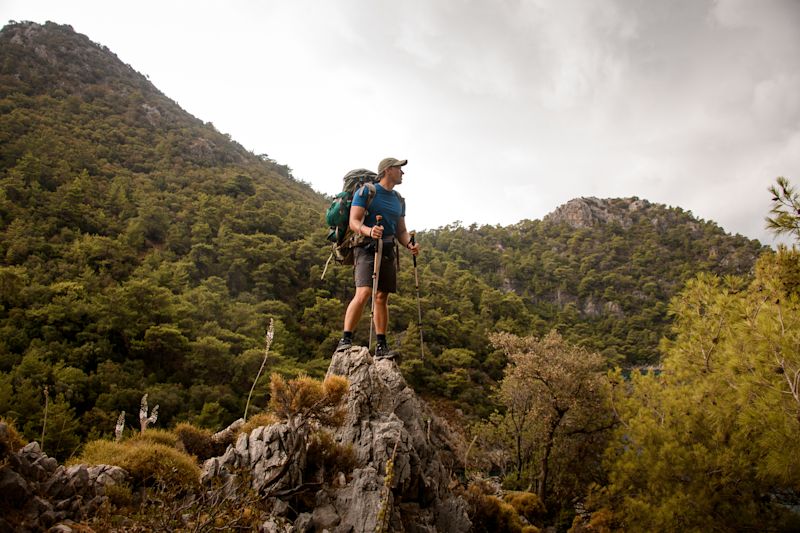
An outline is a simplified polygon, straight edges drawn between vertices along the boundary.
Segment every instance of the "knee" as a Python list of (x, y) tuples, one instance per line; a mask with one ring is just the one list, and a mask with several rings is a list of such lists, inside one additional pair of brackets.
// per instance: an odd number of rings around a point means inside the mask
[(356, 304), (363, 305), (368, 301), (371, 293), (371, 289), (366, 287), (358, 287), (352, 301), (356, 301)]
[(376, 303), (380, 305), (386, 305), (388, 302), (388, 293), (377, 291), (375, 299), (376, 299)]

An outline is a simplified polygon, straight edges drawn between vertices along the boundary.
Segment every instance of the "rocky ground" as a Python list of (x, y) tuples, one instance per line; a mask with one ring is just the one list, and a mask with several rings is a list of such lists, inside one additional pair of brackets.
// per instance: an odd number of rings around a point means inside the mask
[[(470, 529), (466, 502), (452, 489), (457, 485), (454, 474), (463, 459), (464, 445), (406, 383), (393, 360), (375, 360), (365, 348), (356, 346), (334, 354), (327, 374), (346, 377), (349, 382), (345, 422), (332, 433), (337, 444), (352, 448), (353, 468), (347, 472), (333, 472), (324, 481), (303, 479), (307, 458), (295, 423), (285, 421), (242, 433), (223, 455), (204, 461), (201, 487), (228, 486), (236, 498), (237, 478), (248, 479), (250, 494), (257, 494), (271, 513), (261, 524), (260, 531), (328, 531), (332, 533), (388, 531), (409, 532), (462, 532)], [(76, 524), (92, 516), (105, 500), (108, 486), (129, 481), (129, 474), (119, 467), (106, 465), (77, 465), (67, 468), (42, 452), (34, 441), (0, 462), (0, 531), (76, 531)], [(313, 504), (300, 512), (287, 502), (301, 490), (313, 496)]]

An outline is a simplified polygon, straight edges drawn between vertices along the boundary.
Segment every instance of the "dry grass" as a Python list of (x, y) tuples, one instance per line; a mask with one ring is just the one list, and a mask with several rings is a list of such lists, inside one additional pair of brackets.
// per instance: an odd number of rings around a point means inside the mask
[(200, 468), (191, 456), (172, 447), (141, 439), (143, 440), (130, 440), (120, 443), (104, 440), (92, 441), (86, 445), (82, 454), (72, 462), (86, 464), (106, 464), (119, 466), (127, 471), (131, 476), (134, 484), (146, 486), (156, 485), (177, 490), (189, 490), (197, 488), (199, 484)]
[(7, 420), (0, 417), (0, 462), (9, 455), (14, 453), (23, 447), (27, 444), (16, 430), (13, 421)]

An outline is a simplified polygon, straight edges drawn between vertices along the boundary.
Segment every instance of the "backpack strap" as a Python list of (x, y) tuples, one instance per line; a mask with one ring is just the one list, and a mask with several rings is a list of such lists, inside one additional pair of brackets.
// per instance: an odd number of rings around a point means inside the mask
[(356, 194), (363, 196), (364, 192), (364, 189), (366, 189), (368, 195), (365, 207), (365, 211), (366, 213), (376, 194), (376, 188), (374, 182), (366, 182), (359, 188)]

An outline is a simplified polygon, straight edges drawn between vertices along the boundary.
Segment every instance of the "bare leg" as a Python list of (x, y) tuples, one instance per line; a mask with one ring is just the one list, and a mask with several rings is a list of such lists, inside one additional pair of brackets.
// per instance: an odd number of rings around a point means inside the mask
[(363, 287), (356, 287), (355, 295), (349, 304), (346, 311), (344, 323), (344, 331), (354, 332), (361, 318), (365, 306), (368, 302), (372, 291), (371, 287), (365, 286)]
[(389, 293), (383, 292), (379, 290), (376, 295), (374, 318), (376, 334), (386, 334), (388, 321), (388, 299)]

